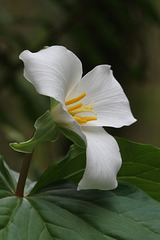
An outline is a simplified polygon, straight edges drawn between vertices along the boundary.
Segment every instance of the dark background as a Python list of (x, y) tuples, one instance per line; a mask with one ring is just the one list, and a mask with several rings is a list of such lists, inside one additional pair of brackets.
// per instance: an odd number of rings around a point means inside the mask
[[(126, 94), (130, 101), (132, 111), (135, 117), (138, 121), (130, 127), (124, 127), (120, 129), (107, 129), (112, 135), (126, 138), (133, 141), (160, 146), (160, 38), (160, 0), (88, 0), (37, 0), (33, 1), (29, 0), (1, 0), (0, 3), (0, 152), (5, 158), (9, 165), (14, 169), (19, 170), (23, 154), (14, 152), (8, 145), (8, 142), (28, 140), (31, 136), (34, 130), (33, 125), (36, 119), (49, 108), (49, 98), (38, 95), (33, 86), (26, 81), (23, 76), (23, 64), (18, 58), (20, 53), (24, 50), (37, 51), (41, 49), (45, 46), (57, 45), (63, 45), (75, 53), (82, 61), (84, 74), (89, 71), (97, 65), (106, 63), (111, 65), (115, 76), (122, 86)], [(68, 149), (70, 143), (62, 135), (57, 143), (44, 143), (37, 147), (34, 156), (32, 163), (32, 176), (37, 176), (54, 160), (64, 155)]]

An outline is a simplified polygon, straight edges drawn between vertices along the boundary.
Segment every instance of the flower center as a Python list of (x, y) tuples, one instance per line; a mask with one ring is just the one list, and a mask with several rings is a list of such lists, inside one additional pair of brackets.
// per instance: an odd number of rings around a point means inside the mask
[(83, 106), (83, 103), (78, 103), (77, 102), (84, 98), (86, 95), (86, 93), (84, 93), (79, 96), (75, 98), (65, 102), (65, 104), (66, 106), (76, 103), (78, 104), (76, 104), (70, 107), (67, 107), (67, 110), (72, 117), (73, 115), (73, 117), (77, 122), (81, 124), (86, 123), (89, 121), (96, 120), (97, 120), (97, 117), (90, 117), (84, 116), (86, 117), (76, 116), (76, 114), (86, 112), (90, 112), (95, 114), (96, 116), (97, 114), (93, 109), (92, 104), (96, 101), (93, 101), (89, 104), (85, 106)]

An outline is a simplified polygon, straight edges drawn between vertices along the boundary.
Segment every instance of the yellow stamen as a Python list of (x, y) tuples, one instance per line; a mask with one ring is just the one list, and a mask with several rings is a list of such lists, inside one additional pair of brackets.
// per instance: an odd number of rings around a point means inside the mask
[(82, 124), (83, 123), (87, 123), (88, 121), (97, 120), (97, 117), (73, 117), (78, 123)]
[[(97, 120), (97, 117), (89, 117), (85, 116), (83, 117), (79, 116), (75, 116), (76, 114), (86, 112), (90, 112), (95, 114), (96, 116), (97, 114), (96, 112), (91, 109), (93, 109), (92, 104), (96, 101), (92, 101), (91, 103), (85, 106), (83, 106), (83, 103), (79, 103), (73, 106), (69, 107), (67, 107), (67, 111), (68, 111), (70, 115), (72, 115), (75, 120), (80, 124), (83, 124), (88, 122), (89, 121)], [(79, 96), (75, 98), (65, 102), (66, 106), (67, 105), (73, 104), (79, 101), (85, 97), (86, 95), (86, 93), (84, 93)]]
[(83, 123), (87, 123), (87, 120), (86, 120), (81, 117), (74, 117), (74, 118), (78, 123), (82, 124)]
[(95, 120), (97, 120), (97, 117), (82, 117), (82, 120), (90, 121)]
[(86, 96), (86, 93), (84, 93), (79, 96), (75, 98), (65, 102), (65, 105), (69, 105), (77, 102), (82, 99)]
[(85, 107), (81, 107), (72, 111), (69, 111), (69, 113), (73, 116), (78, 113), (87, 112), (91, 112), (95, 114), (96, 116), (97, 114), (97, 113), (89, 108), (88, 109)]
[(76, 109), (81, 107), (83, 104), (84, 103), (81, 103), (77, 104), (71, 107), (67, 107), (67, 111), (69, 112)]

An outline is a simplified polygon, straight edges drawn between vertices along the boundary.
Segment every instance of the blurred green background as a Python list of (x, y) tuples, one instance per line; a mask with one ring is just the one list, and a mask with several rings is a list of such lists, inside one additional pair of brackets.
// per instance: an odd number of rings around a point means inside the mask
[[(9, 142), (26, 140), (30, 138), (34, 130), (33, 125), (36, 119), (49, 108), (49, 98), (38, 95), (33, 86), (26, 81), (23, 76), (23, 64), (18, 57), (23, 50), (37, 51), (41, 49), (45, 46), (57, 45), (63, 45), (75, 53), (82, 60), (84, 74), (89, 71), (97, 65), (106, 63), (111, 65), (116, 78), (121, 84), (126, 94), (130, 101), (132, 111), (135, 117), (138, 121), (132, 126), (119, 129), (106, 129), (113, 135), (123, 137), (133, 141), (160, 146), (160, 38), (160, 0), (44, 0), (0, 0), (0, 113), (0, 152), (5, 158), (8, 164), (15, 170), (19, 170), (23, 154), (14, 152), (8, 145)], [(59, 141), (55, 143), (44, 143), (37, 147), (32, 162), (31, 175), (36, 177), (42, 171), (52, 162), (56, 159), (62, 157), (68, 150), (70, 142), (61, 135)]]

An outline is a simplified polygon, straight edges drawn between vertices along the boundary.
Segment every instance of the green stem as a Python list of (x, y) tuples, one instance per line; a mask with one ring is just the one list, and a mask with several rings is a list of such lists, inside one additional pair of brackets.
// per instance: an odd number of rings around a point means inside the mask
[(30, 164), (32, 157), (32, 153), (27, 153), (29, 154), (26, 154), (24, 159), (22, 165), (18, 181), (17, 187), (15, 193), (16, 196), (20, 197), (24, 197), (24, 189), (28, 173), (30, 165)]

